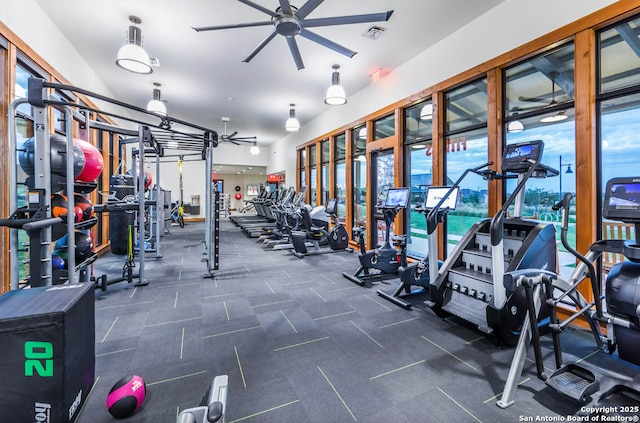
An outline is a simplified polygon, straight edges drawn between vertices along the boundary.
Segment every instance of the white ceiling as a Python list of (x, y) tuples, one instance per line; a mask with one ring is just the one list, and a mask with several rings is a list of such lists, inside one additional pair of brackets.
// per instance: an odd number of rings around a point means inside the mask
[[(297, 71), (285, 39), (278, 35), (248, 63), (242, 62), (274, 28), (269, 26), (196, 32), (191, 27), (266, 21), (270, 19), (268, 15), (236, 0), (120, 0), (98, 1), (76, 0), (35, 0), (61, 30), (117, 99), (141, 107), (151, 98), (154, 82), (161, 83), (162, 98), (166, 101), (170, 116), (225, 133), (221, 117), (228, 116), (227, 133), (238, 131), (238, 136), (257, 136), (259, 145), (268, 145), (286, 136), (284, 122), (289, 114), (289, 103), (296, 103), (296, 114), (302, 125), (329, 109), (323, 102), (326, 89), (330, 84), (333, 64), (341, 65), (341, 81), (348, 95), (361, 90), (371, 83), (370, 75), (376, 71), (389, 72), (504, 0), (328, 0), (321, 3), (307, 18), (318, 18), (394, 11), (389, 21), (313, 28), (314, 32), (359, 53), (349, 58), (300, 36), (296, 37), (305, 68)], [(150, 56), (159, 60), (160, 65), (151, 75), (137, 75), (115, 66), (116, 51), (126, 42), (130, 14), (140, 17), (144, 47)], [(385, 28), (385, 33), (377, 40), (366, 39), (361, 35), (373, 25)], [(253, 0), (255, 4), (274, 11), (279, 7), (279, 0)], [(307, 0), (292, 0), (290, 4), (300, 8)]]

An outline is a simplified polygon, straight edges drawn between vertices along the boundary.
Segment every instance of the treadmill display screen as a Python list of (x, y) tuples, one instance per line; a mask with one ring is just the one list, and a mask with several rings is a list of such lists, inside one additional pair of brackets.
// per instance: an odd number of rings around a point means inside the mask
[(385, 208), (395, 208), (397, 207), (402, 208), (406, 208), (408, 204), (409, 198), (409, 188), (404, 187), (402, 188), (389, 188), (386, 199), (384, 205)]
[[(446, 195), (450, 188), (451, 187), (428, 187), (427, 192), (427, 196), (425, 204), (425, 208), (431, 209), (435, 207), (442, 198)], [(445, 201), (441, 204), (440, 209), (455, 210), (457, 203), (459, 189), (456, 187), (447, 197)]]
[(607, 182), (603, 207), (603, 217), (630, 223), (633, 222), (640, 222), (640, 177), (636, 178), (614, 178)]
[(502, 168), (504, 172), (508, 171), (512, 172), (525, 171), (529, 169), (531, 165), (528, 161), (538, 162), (541, 158), (543, 149), (543, 144), (541, 140), (531, 141), (506, 145), (504, 150)]

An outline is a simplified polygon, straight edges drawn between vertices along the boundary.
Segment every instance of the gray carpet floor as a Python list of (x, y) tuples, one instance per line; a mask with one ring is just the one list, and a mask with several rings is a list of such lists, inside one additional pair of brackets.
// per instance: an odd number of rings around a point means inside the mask
[[(580, 406), (558, 396), (536, 378), (533, 360), (527, 361), (515, 404), (506, 410), (496, 407), (513, 354), (513, 348), (496, 346), (492, 340), (457, 320), (438, 318), (416, 298), (413, 310), (404, 310), (376, 295), (377, 288), (392, 290), (396, 281), (373, 283), (361, 288), (341, 276), (342, 271), (354, 272), (358, 265), (357, 253), (338, 253), (298, 258), (285, 251), (269, 251), (223, 217), (220, 230), (220, 267), (213, 278), (202, 278), (207, 268), (203, 256), (203, 223), (188, 223), (184, 228), (174, 227), (162, 240), (162, 259), (148, 258), (146, 268), (148, 287), (136, 287), (125, 282), (111, 285), (106, 292), (96, 291), (96, 383), (77, 420), (81, 423), (114, 422), (104, 405), (110, 387), (125, 375), (136, 374), (144, 378), (148, 392), (142, 408), (126, 422), (174, 423), (179, 410), (197, 406), (214, 375), (229, 375), (227, 422), (339, 422), (515, 422), (549, 416), (565, 416), (576, 413)], [(569, 358), (616, 360), (597, 351), (592, 338), (576, 329), (564, 335)], [(93, 272), (120, 276), (125, 257), (108, 255), (98, 258)], [(545, 340), (548, 368), (552, 367), (550, 340)]]

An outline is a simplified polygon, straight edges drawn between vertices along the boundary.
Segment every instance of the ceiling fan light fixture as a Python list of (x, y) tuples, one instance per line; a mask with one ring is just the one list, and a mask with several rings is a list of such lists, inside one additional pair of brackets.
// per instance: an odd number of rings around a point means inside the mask
[(507, 132), (510, 133), (514, 133), (521, 132), (524, 130), (524, 126), (522, 122), (517, 120), (516, 120), (509, 122), (507, 126)]
[(150, 58), (146, 51), (142, 48), (142, 42), (141, 29), (135, 25), (142, 23), (139, 17), (130, 16), (129, 19), (134, 25), (130, 26), (128, 32), (128, 42), (118, 50), (116, 65), (130, 72), (142, 74), (149, 74), (153, 72)]
[(166, 107), (164, 103), (161, 99), (161, 92), (159, 88), (162, 85), (159, 83), (154, 83), (155, 87), (153, 91), (153, 98), (148, 102), (146, 107), (147, 111), (165, 116), (167, 115)]
[(367, 131), (366, 126), (363, 126), (363, 127), (359, 129), (358, 136), (359, 139), (366, 139), (367, 135)]
[(295, 132), (300, 130), (300, 124), (296, 117), (295, 116), (295, 104), (291, 103), (290, 106), (290, 116), (287, 120), (285, 124), (285, 127), (286, 131), (291, 132)]
[(339, 65), (333, 65), (332, 81), (332, 85), (328, 89), (325, 98), (324, 102), (328, 105), (343, 105), (347, 103), (346, 94), (344, 88), (340, 84)]

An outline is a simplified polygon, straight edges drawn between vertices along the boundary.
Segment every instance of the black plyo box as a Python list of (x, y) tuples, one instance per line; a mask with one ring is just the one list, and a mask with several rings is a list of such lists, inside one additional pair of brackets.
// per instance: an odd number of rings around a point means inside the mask
[(0, 422), (32, 422), (65, 423), (74, 421), (94, 382), (95, 372), (95, 304), (93, 284), (83, 283), (11, 291), (0, 297), (0, 349), (2, 356), (0, 360)]

